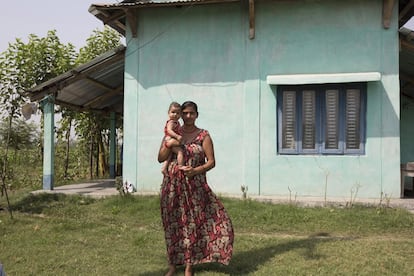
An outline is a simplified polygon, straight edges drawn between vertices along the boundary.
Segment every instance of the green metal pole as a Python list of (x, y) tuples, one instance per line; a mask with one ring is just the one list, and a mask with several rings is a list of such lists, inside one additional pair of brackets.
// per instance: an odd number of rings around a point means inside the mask
[(54, 182), (54, 121), (54, 96), (48, 96), (42, 100), (43, 109), (44, 117), (44, 138), (43, 161), (43, 190), (53, 190)]

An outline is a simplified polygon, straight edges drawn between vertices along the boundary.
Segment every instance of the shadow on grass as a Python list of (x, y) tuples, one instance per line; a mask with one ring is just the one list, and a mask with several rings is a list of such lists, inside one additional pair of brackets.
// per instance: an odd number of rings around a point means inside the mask
[(44, 209), (48, 209), (52, 207), (56, 207), (64, 205), (66, 203), (77, 203), (81, 202), (82, 204), (86, 204), (90, 203), (94, 201), (94, 199), (86, 197), (83, 197), (75, 195), (70, 195), (70, 196), (63, 194), (57, 194), (42, 193), (38, 194), (30, 194), (19, 201), (11, 205), (11, 209), (14, 211), (36, 214), (41, 214)]
[[(332, 237), (327, 233), (318, 233), (307, 238), (275, 244), (270, 244), (264, 247), (256, 248), (248, 251), (238, 252), (234, 252), (233, 257), (230, 264), (227, 266), (215, 263), (202, 264), (194, 266), (194, 272), (211, 272), (220, 273), (228, 275), (244, 275), (256, 272), (258, 269), (272, 258), (283, 253), (294, 250), (301, 250), (304, 259), (317, 259), (324, 258), (324, 256), (317, 253), (316, 248), (318, 244), (326, 242), (341, 240), (349, 240), (355, 238)], [(139, 274), (141, 276), (153, 276), (164, 275), (167, 269)], [(182, 266), (177, 272), (178, 275), (182, 269), (183, 270)]]

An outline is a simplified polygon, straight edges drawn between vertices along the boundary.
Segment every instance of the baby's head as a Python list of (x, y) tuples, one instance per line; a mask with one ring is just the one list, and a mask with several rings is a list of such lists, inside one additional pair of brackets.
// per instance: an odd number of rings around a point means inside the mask
[(178, 120), (181, 116), (181, 106), (180, 104), (176, 102), (172, 102), (169, 106), (168, 113), (169, 119), (174, 120)]

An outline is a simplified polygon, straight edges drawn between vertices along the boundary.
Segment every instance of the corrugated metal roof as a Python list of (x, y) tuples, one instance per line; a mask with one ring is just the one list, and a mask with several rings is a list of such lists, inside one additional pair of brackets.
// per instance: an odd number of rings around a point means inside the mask
[(32, 102), (41, 100), (48, 95), (54, 95), (56, 104), (69, 107), (73, 109), (82, 110), (104, 111), (106, 112), (113, 111), (122, 114), (123, 110), (124, 67), (125, 47), (121, 46), (96, 58), (91, 61), (41, 84), (27, 91)]
[(91, 6), (102, 7), (121, 7), (142, 6), (159, 6), (159, 5), (163, 6), (168, 5), (201, 4), (213, 3), (234, 2), (238, 2), (241, 0), (140, 0), (142, 1), (136, 0), (127, 0), (119, 3), (107, 4), (94, 4)]
[(89, 12), (92, 14), (104, 23), (110, 26), (121, 34), (125, 36), (126, 26), (125, 18), (127, 10), (142, 8), (152, 8), (170, 6), (186, 6), (204, 4), (220, 4), (232, 2), (239, 2), (242, 0), (146, 0), (134, 0), (136, 1), (127, 0), (119, 3), (109, 4), (92, 4), (89, 8)]

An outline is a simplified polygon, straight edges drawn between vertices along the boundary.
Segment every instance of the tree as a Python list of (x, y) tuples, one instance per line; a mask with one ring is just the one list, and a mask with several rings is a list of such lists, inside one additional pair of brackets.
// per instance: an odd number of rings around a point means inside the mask
[(8, 49), (0, 54), (0, 100), (2, 104), (0, 107), (0, 113), (7, 117), (20, 116), (20, 107), (29, 100), (25, 91), (65, 72), (74, 67), (76, 55), (74, 46), (70, 43), (66, 45), (62, 44), (56, 34), (55, 30), (48, 32), (46, 37), (42, 38), (32, 34), (29, 36), (29, 40), (27, 44), (23, 43), (21, 39), (16, 39), (16, 42), (9, 45)]
[(101, 31), (95, 29), (91, 35), (86, 41), (86, 46), (81, 48), (78, 56), (76, 60), (77, 66), (88, 62), (106, 52), (113, 49), (121, 45), (121, 37), (118, 32), (109, 27), (105, 26), (105, 28)]
[(66, 71), (74, 66), (75, 52), (73, 44), (66, 45), (62, 44), (56, 34), (55, 30), (48, 32), (46, 38), (40, 38), (35, 35), (31, 34), (27, 44), (23, 43), (21, 39), (16, 39), (16, 43), (11, 43), (6, 51), (0, 54), (0, 116), (7, 119), (8, 123), (5, 148), (2, 163), (1, 173), (2, 187), (2, 193), (7, 192), (5, 182), (8, 163), (7, 160), (13, 122), (20, 114), (20, 109), (23, 104), (29, 100), (25, 91)]

